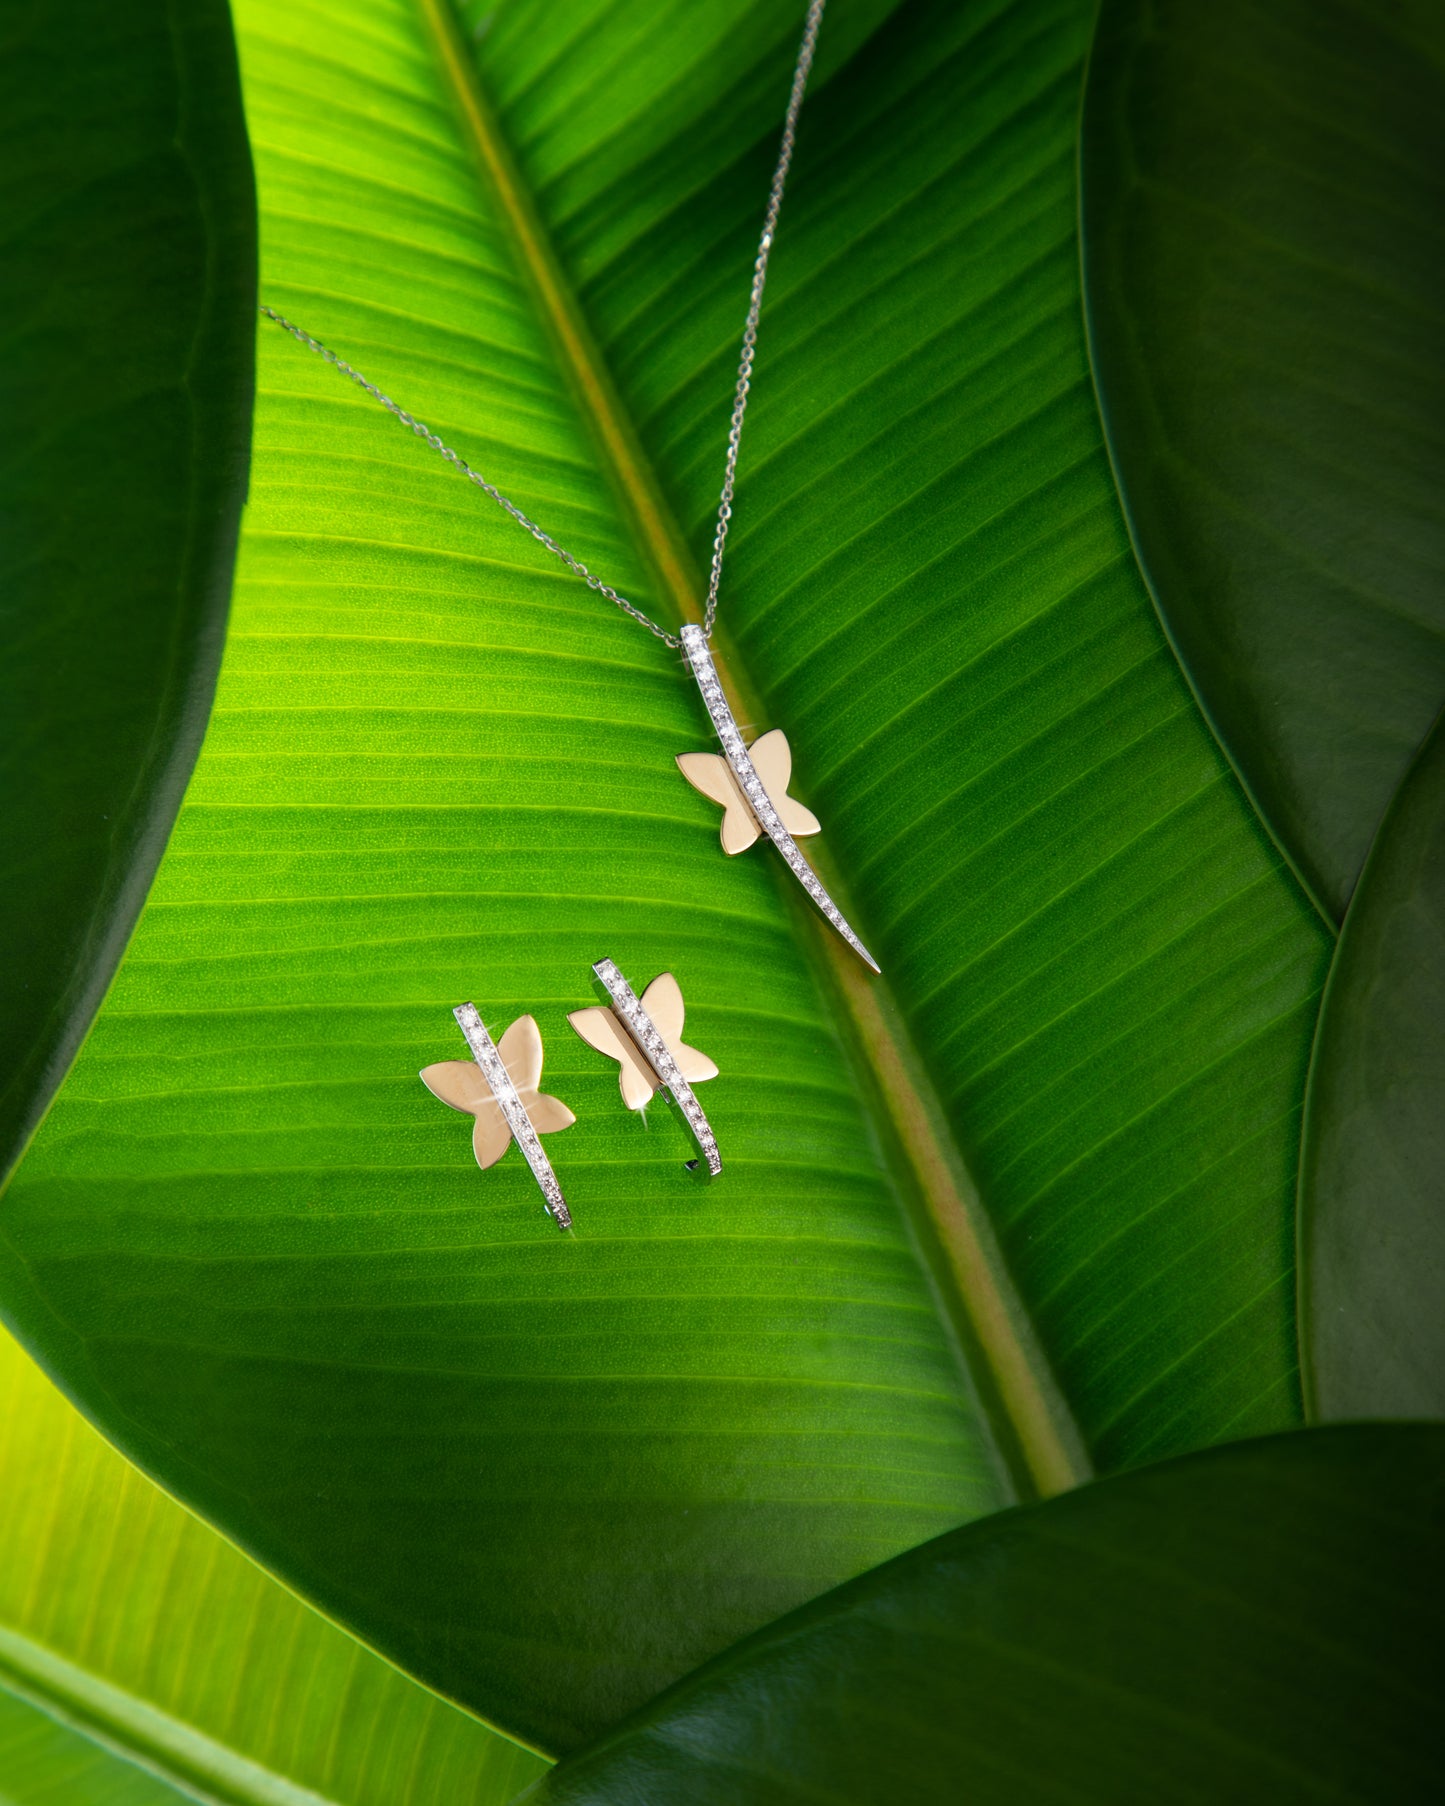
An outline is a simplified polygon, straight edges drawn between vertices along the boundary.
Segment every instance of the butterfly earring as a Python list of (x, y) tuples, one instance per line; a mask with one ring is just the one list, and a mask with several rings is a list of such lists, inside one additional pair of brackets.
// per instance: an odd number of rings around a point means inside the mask
[(438, 1062), (423, 1069), (418, 1076), (433, 1094), (454, 1109), (474, 1115), (473, 1147), (478, 1166), (485, 1170), (498, 1161), (515, 1138), (543, 1194), (547, 1209), (562, 1230), (571, 1228), (571, 1218), (556, 1176), (541, 1146), (539, 1134), (564, 1130), (577, 1118), (559, 1099), (538, 1091), (543, 1065), (543, 1045), (535, 1019), (527, 1014), (514, 1021), (495, 1045), (473, 1003), (468, 1002), (453, 1010), (474, 1059)]
[(605, 1007), (592, 1007), (569, 1013), (569, 1023), (589, 1046), (618, 1062), (621, 1093), (627, 1108), (640, 1112), (660, 1088), (665, 1090), (681, 1112), (699, 1156), (686, 1163), (688, 1170), (710, 1179), (722, 1171), (716, 1139), (691, 1086), (717, 1076), (718, 1068), (708, 1056), (682, 1042), (684, 1006), (680, 985), (670, 972), (653, 979), (639, 1000), (613, 961), (604, 958), (592, 968)]

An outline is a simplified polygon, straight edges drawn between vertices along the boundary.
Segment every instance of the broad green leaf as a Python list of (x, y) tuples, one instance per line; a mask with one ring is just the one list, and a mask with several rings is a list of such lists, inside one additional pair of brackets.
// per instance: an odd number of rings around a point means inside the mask
[[(0, 1210), (0, 1294), (29, 1341), (126, 1451), (308, 1597), (428, 1682), (550, 1750), (572, 1745), (780, 1611), (1020, 1493), (1297, 1418), (1292, 1256), (1298, 1110), (1325, 940), (1194, 710), (1132, 562), (1098, 430), (1078, 305), (1074, 141), (1089, 5), (837, 7), (825, 78), (810, 101), (773, 275), (724, 606), (731, 667), (759, 725), (786, 724), (846, 898), (889, 975), (881, 987), (841, 963), (764, 856), (721, 857), (715, 812), (672, 768), (707, 730), (675, 657), (584, 588), (365, 396), (268, 324), (234, 622), (208, 740), (145, 917), (85, 1053)], [(775, 8), (716, 3), (658, 24), (653, 2), (505, 7), (457, 32), (434, 0), (243, 1), (237, 23), (263, 210), (263, 293), (413, 409), (600, 572), (655, 611), (684, 600), (720, 466), (730, 366), (791, 53)], [(603, 953), (639, 981), (670, 967), (687, 995), (689, 1038), (722, 1068), (704, 1096), (727, 1162), (719, 1185), (695, 1189), (671, 1123), (628, 1119), (613, 1075), (565, 1026)], [(549, 1144), (579, 1228), (559, 1238), (515, 1154), (479, 1175), (461, 1122), (417, 1084), (418, 1067), (462, 1052), (449, 1007), (469, 996), (496, 1026), (533, 1011), (548, 1049), (544, 1082), (579, 1118)]]
[[(137, 1766), (158, 1778), (156, 1798), (169, 1798), (169, 1786), (243, 1806), (500, 1806), (543, 1770), (543, 1761), (421, 1688), (311, 1610), (135, 1470), (91, 1428), (9, 1337), (0, 1335), (0, 1797), (54, 1801), (108, 1799), (92, 1776), (116, 1770), (115, 1800), (152, 1798), (133, 1777)], [(66, 1727), (46, 1731), (47, 1713)]]
[(1445, 1416), (1445, 964), (1445, 728), (1436, 725), (1385, 817), (1348, 913), (1323, 1006), (1309, 1086), (1300, 1198), (1302, 1343), (1313, 1412), (1323, 1418)]
[[(1082, 66), (1095, 11), (1086, 0), (900, 6), (843, 73), (810, 99), (772, 267), (722, 609), (766, 714), (793, 737), (802, 794), (815, 803), (968, 1171), (932, 1208), (948, 1238), (973, 1187), (1095, 1462), (1112, 1468), (1289, 1421), (1295, 1410), (1288, 1268), (1300, 1090), (1327, 943), (1251, 824), (1163, 643), (1127, 544), (1100, 435), (1079, 311), (1075, 138)], [(542, 0), (492, 9), (475, 0), (467, 14), (498, 119), (698, 559), (708, 552), (744, 287), (791, 43), (773, 52), (771, 115), (735, 65), (735, 41), (702, 36), (688, 12), (675, 88), (659, 96), (655, 5)], [(887, 1034), (864, 1016), (858, 1023), (877, 1070), (889, 1071)], [(823, 43), (848, 15), (829, 9)]]
[(256, 214), (232, 37), (224, 0), (141, 0), (119, 7), (89, 0), (32, 0), (7, 9), (0, 33), (0, 399), (6, 438), (0, 473), (0, 784), (6, 830), (0, 855), (0, 1178), (21, 1152), (89, 1026), (142, 904), (200, 742), (217, 668), (245, 480), (252, 397)]
[(1445, 1494), (1445, 1428), (1364, 1426), (1264, 1439), (1149, 1468), (947, 1534), (778, 1623), (681, 1684), (593, 1750), (561, 1764), (524, 1797), (538, 1806), (897, 1806), (900, 1801), (1016, 1806), (1025, 1801), (1131, 1806), (1424, 1801), (1438, 1788), (1438, 1608), (1445, 1576), (1438, 1517)]
[(188, 1806), (194, 1797), (9, 1691), (0, 1680), (0, 1806)]
[(1385, 806), (1445, 697), (1445, 323), (1445, 11), (1433, 0), (1103, 0), (1085, 104), (1082, 153), (1085, 284), (1096, 372), (1113, 459), (1139, 554), (1165, 622), (1203, 706), (1272, 831), (1328, 915), (1341, 916)]

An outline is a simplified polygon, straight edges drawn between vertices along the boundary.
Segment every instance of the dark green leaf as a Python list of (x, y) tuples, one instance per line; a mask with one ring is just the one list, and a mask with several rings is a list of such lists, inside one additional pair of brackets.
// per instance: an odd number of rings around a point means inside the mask
[[(723, 617), (763, 695), (751, 718), (785, 726), (887, 986), (829, 967), (813, 922), (786, 904), (764, 850), (727, 862), (714, 813), (671, 764), (708, 733), (676, 658), (597, 598), (335, 372), (268, 325), (235, 617), (211, 731), (145, 918), (84, 1056), (3, 1205), (0, 1289), (27, 1338), (126, 1450), (314, 1601), (435, 1686), (549, 1748), (579, 1741), (779, 1611), (1023, 1491), (1296, 1419), (1292, 1222), (1299, 1107), (1325, 939), (1199, 719), (1133, 566), (1097, 426), (1078, 301), (1074, 144), (1090, 0), (972, 7), (915, 0), (868, 37), (878, 7), (829, 14), (834, 73), (811, 98), (770, 290)], [(536, 0), (481, 17), (482, 94), (436, 0), (244, 0), (237, 13), (263, 206), (265, 293), (431, 423), (611, 580), (661, 610), (706, 534), (748, 269), (785, 89), (790, 35), (776, 6), (741, 0), (659, 14), (654, 0)], [(692, 1037), (723, 1069), (705, 1094), (728, 1167), (710, 1192), (687, 1183), (672, 1126), (628, 1119), (613, 1076), (565, 1027), (604, 952), (637, 979), (678, 971)], [(479, 1176), (462, 1123), (417, 1084), (418, 1067), (462, 1051), (449, 1006), (472, 995), (496, 1024), (533, 1010), (547, 1039), (547, 1083), (580, 1119), (551, 1145), (579, 1230), (558, 1238), (515, 1154)], [(601, 340), (599, 371), (557, 356), (577, 325)]]
[(0, 467), (0, 790), (7, 800), (0, 868), (0, 1177), (34, 1128), (90, 1023), (147, 891), (199, 744), (215, 678), (246, 476), (252, 398), (255, 200), (225, 0), (34, 1), (5, 8), (0, 43), (0, 410), (6, 428)]
[(1437, 724), (1385, 818), (1348, 913), (1325, 998), (1310, 1080), (1301, 1176), (1301, 1318), (1307, 1385), (1320, 1418), (1445, 1416), (1445, 726)]
[(1445, 14), (1436, 0), (1104, 0), (1086, 95), (1083, 135), (1084, 269), (1094, 362), (1110, 446), (1141, 561), (1192, 684), (1270, 827), (1327, 913), (1340, 917), (1384, 808), (1445, 696)]
[(1438, 1791), (1438, 1623), (1445, 1582), (1445, 1428), (1373, 1426), (1316, 1431), (1233, 1446), (1138, 1472), (950, 1533), (798, 1612), (706, 1667), (593, 1749), (555, 1768), (526, 1799), (538, 1806), (860, 1806), (1036, 1806), (1235, 1806), (1359, 1802), (1412, 1806)]

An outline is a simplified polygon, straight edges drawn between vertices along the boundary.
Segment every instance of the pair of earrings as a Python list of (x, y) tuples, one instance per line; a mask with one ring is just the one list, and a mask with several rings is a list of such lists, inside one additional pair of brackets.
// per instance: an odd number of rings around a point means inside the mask
[[(497, 1162), (515, 1139), (540, 1187), (547, 1209), (561, 1229), (571, 1228), (571, 1215), (539, 1137), (571, 1126), (577, 1119), (563, 1102), (539, 1090), (544, 1056), (540, 1032), (533, 1016), (520, 1016), (494, 1043), (473, 1003), (467, 1002), (453, 1012), (471, 1051), (472, 1061), (443, 1061), (421, 1070), (422, 1083), (443, 1102), (474, 1117), (473, 1146), (478, 1165), (485, 1170)], [(715, 1138), (691, 1085), (718, 1076), (714, 1061), (681, 1041), (685, 1009), (679, 984), (670, 972), (659, 975), (638, 998), (612, 959), (602, 959), (591, 968), (602, 1005), (570, 1012), (568, 1022), (589, 1046), (618, 1062), (621, 1094), (627, 1108), (640, 1111), (660, 1089), (666, 1093), (680, 1111), (698, 1153), (687, 1169), (707, 1178), (717, 1177), (722, 1166)]]

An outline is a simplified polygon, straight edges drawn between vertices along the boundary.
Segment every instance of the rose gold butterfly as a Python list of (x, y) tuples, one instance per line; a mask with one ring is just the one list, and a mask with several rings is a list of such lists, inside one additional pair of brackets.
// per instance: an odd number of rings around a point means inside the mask
[[(473, 1147), (479, 1168), (487, 1169), (502, 1157), (512, 1137), (511, 1130), (483, 1073), (474, 1061), (444, 1061), (426, 1067), (418, 1076), (437, 1098), (457, 1110), (474, 1114)], [(530, 1014), (518, 1018), (501, 1037), (496, 1049), (534, 1128), (541, 1134), (564, 1130), (576, 1121), (574, 1114), (557, 1098), (537, 1091), (543, 1068), (543, 1048), (538, 1026)]]
[[(640, 1111), (651, 1099), (662, 1083), (611, 1008), (592, 1007), (569, 1013), (568, 1021), (590, 1047), (619, 1063), (619, 1083), (626, 1108)], [(671, 973), (663, 973), (652, 981), (638, 1001), (662, 1037), (684, 1077), (692, 1084), (718, 1076), (718, 1067), (709, 1057), (681, 1041), (685, 1009), (679, 984)]]
[[(750, 847), (762, 832), (725, 757), (719, 754), (698, 752), (676, 755), (676, 762), (693, 788), (725, 808), (721, 826), (721, 842), (726, 854), (738, 854)], [(786, 794), (791, 776), (791, 753), (784, 731), (778, 728), (762, 735), (748, 749), (748, 756), (785, 827), (796, 838), (821, 833), (821, 824), (805, 806)]]

